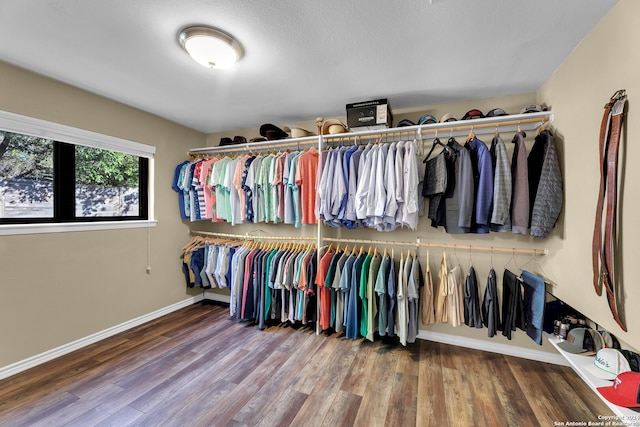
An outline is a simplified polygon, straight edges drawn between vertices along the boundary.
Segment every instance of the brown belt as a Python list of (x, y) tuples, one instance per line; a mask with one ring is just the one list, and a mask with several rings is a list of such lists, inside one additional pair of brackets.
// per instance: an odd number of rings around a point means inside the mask
[[(619, 90), (614, 94), (606, 105), (601, 124), (599, 142), (600, 168), (600, 180), (592, 247), (593, 281), (596, 293), (601, 296), (603, 284), (606, 290), (608, 303), (615, 320), (622, 329), (626, 331), (626, 327), (618, 312), (616, 293), (615, 268), (615, 246), (617, 239), (617, 215), (618, 197), (617, 192), (618, 170), (617, 166), (620, 135), (624, 117), (624, 109), (627, 99), (625, 90)], [(603, 210), (605, 215), (605, 220), (603, 225)], [(604, 206), (606, 201), (606, 211)]]

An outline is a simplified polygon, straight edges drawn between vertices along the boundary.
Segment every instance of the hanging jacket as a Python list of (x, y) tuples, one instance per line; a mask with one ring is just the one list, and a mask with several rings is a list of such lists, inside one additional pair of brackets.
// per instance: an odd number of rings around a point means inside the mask
[(481, 315), (478, 292), (477, 276), (474, 267), (470, 267), (465, 280), (464, 301), (464, 323), (468, 326), (478, 328), (482, 328), (482, 322)]
[[(546, 237), (551, 231), (555, 225), (561, 210), (563, 202), (563, 182), (553, 136), (549, 130), (543, 130), (536, 138), (532, 153), (536, 150), (536, 146), (540, 146), (543, 154), (539, 178), (536, 174), (537, 182), (534, 201), (531, 210), (531, 215), (530, 234), (535, 237)], [(531, 175), (531, 163), (530, 165), (530, 177)], [(535, 174), (538, 169), (534, 169)]]

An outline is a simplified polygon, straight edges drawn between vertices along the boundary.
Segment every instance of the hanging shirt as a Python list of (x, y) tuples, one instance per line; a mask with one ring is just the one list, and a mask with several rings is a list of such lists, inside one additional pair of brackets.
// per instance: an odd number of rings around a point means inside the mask
[(472, 159), (472, 165), (475, 165), (474, 170), (475, 175), (474, 179), (475, 193), (475, 198), (474, 213), (472, 219), (471, 232), (481, 234), (489, 233), (489, 228), (492, 202), (493, 200), (493, 181), (494, 177), (491, 156), (488, 149), (485, 144), (474, 136), (466, 145), (470, 148)]
[(468, 326), (478, 328), (482, 328), (482, 323), (478, 292), (477, 276), (474, 267), (471, 266), (465, 280), (464, 303), (464, 323)]
[(387, 305), (388, 309), (387, 320), (387, 336), (391, 337), (395, 337), (396, 335), (395, 321), (396, 317), (395, 313), (396, 311), (396, 283), (395, 262), (392, 257), (389, 266), (389, 270), (387, 286)]
[(420, 211), (419, 203), (424, 200), (420, 197), (419, 188), (421, 179), (418, 165), (417, 144), (415, 140), (406, 143), (403, 164), (404, 188), (404, 201), (402, 219), (402, 225), (414, 231), (417, 227), (418, 219)]
[(350, 303), (351, 303), (350, 294), (351, 279), (353, 271), (353, 265), (357, 258), (355, 255), (350, 255), (347, 259), (341, 272), (340, 286), (340, 290), (343, 294), (344, 306), (343, 327), (347, 325), (349, 317)]
[(361, 306), (359, 303), (359, 291), (360, 277), (362, 273), (362, 267), (365, 257), (361, 256), (356, 258), (352, 266), (351, 279), (349, 290), (348, 310), (346, 328), (346, 338), (356, 339), (359, 337), (359, 333), (361, 310)]
[(457, 327), (464, 323), (464, 310), (463, 303), (464, 305), (463, 292), (463, 275), (461, 267), (458, 265), (448, 272), (448, 290), (447, 294), (448, 312), (448, 321), (451, 326)]
[(387, 286), (389, 275), (390, 265), (392, 261), (389, 255), (385, 254), (381, 261), (376, 278), (375, 287), (375, 291), (378, 297), (377, 331), (380, 336), (386, 335), (387, 323)]
[(377, 314), (377, 308), (375, 286), (382, 259), (381, 255), (375, 252), (370, 263), (366, 290), (367, 312), (366, 333), (364, 336), (370, 341), (374, 341), (374, 334), (376, 327), (375, 319)]
[(404, 173), (404, 166), (405, 146), (403, 140), (396, 143), (396, 152), (394, 169), (395, 175), (395, 183), (396, 185), (395, 190), (397, 207), (395, 221), (396, 225), (402, 225), (402, 219), (405, 201), (404, 202), (405, 193), (404, 184), (405, 180)]
[(394, 142), (389, 145), (385, 164), (384, 175), (384, 180), (386, 193), (385, 202), (385, 208), (383, 218), (384, 231), (393, 231), (396, 227), (396, 223), (395, 219), (398, 207), (396, 194), (395, 171), (396, 143)]
[(527, 234), (529, 223), (529, 207), (530, 199), (529, 194), (528, 171), (527, 153), (524, 141), (525, 136), (524, 132), (519, 132), (514, 135), (512, 142), (515, 146), (512, 156), (511, 173), (513, 182), (512, 189), (511, 220), (512, 218), (512, 232), (515, 234)]
[(496, 279), (496, 275), (494, 269), (492, 268), (489, 273), (482, 306), (482, 313), (483, 323), (488, 329), (488, 336), (492, 338), (501, 327), (500, 316), (500, 312)]
[(472, 164), (471, 155), (468, 149), (451, 138), (448, 144), (456, 153), (454, 162), (455, 184), (451, 197), (445, 199), (446, 212), (445, 229), (447, 233), (454, 234), (458, 234), (469, 232), (471, 227), (471, 222), (475, 200), (474, 175), (474, 170)]
[(302, 211), (301, 224), (314, 224), (318, 222), (315, 213), (316, 189), (315, 184), (318, 168), (318, 152), (312, 149), (303, 153), (298, 159), (298, 167), (296, 173), (296, 182), (299, 188)]
[(410, 343), (414, 343), (418, 332), (419, 324), (419, 309), (418, 305), (420, 288), (423, 286), (423, 280), (420, 263), (417, 257), (413, 257), (413, 258), (407, 284), (408, 319), (407, 342)]
[(421, 289), (421, 296), (420, 300), (421, 306), (421, 320), (423, 325), (429, 325), (435, 323), (435, 318), (433, 294), (433, 284), (429, 261), (429, 252), (427, 252), (427, 257), (424, 276), (424, 285)]
[(347, 228), (356, 228), (358, 225), (355, 203), (359, 176), (359, 165), (360, 159), (365, 149), (364, 147), (360, 146), (352, 155), (349, 160), (348, 179), (348, 192), (346, 209), (345, 210), (344, 221)]
[(359, 326), (359, 332), (360, 336), (366, 337), (367, 333), (368, 311), (367, 290), (367, 286), (369, 278), (371, 260), (373, 255), (367, 254), (364, 259), (360, 276), (358, 291), (359, 302), (361, 308), (360, 313), (361, 311)]
[(327, 330), (330, 326), (331, 300), (331, 292), (325, 285), (326, 278), (333, 258), (336, 253), (332, 251), (327, 251), (321, 258), (318, 267), (318, 273), (315, 282), (318, 287), (320, 303), (320, 318), (319, 323), (322, 330)]
[(494, 189), (493, 204), (491, 218), (491, 230), (502, 232), (511, 230), (511, 216), (510, 212), (512, 193), (512, 177), (505, 144), (498, 134), (493, 138), (490, 151), (494, 167)]
[(355, 198), (355, 206), (356, 218), (362, 220), (366, 219), (367, 203), (367, 199), (368, 195), (372, 169), (372, 161), (373, 159), (371, 146), (367, 146), (363, 152), (359, 160), (359, 165), (358, 167), (359, 173)]
[(412, 260), (409, 255), (405, 261), (401, 255), (400, 263), (398, 271), (397, 290), (397, 307), (396, 328), (400, 343), (405, 346), (407, 342), (408, 322), (407, 282)]
[(438, 274), (438, 278), (435, 295), (435, 323), (448, 323), (448, 304), (447, 300), (448, 292), (448, 270), (445, 252), (443, 252), (440, 268)]

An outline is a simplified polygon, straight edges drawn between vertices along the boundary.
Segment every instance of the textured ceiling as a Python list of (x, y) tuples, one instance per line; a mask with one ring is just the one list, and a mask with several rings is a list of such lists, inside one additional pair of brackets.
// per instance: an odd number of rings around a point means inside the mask
[[(50, 77), (149, 112), (206, 133), (252, 127), (269, 122), (279, 124), (313, 119), (317, 116), (342, 116), (346, 103), (388, 97), (394, 109), (536, 91), (613, 4), (616, 0), (395, 0), (293, 0), (245, 1), (219, 0), (0, 0), (0, 60)], [(177, 31), (190, 24), (214, 25), (234, 35), (244, 46), (245, 57), (231, 70), (209, 70), (193, 62), (177, 43)]]

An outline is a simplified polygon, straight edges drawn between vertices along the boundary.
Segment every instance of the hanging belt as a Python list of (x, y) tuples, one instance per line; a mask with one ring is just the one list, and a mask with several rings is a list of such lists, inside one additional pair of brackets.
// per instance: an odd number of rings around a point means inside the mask
[[(615, 320), (624, 331), (628, 330), (619, 315), (615, 290), (616, 286), (615, 275), (615, 244), (617, 240), (617, 192), (618, 170), (617, 166), (620, 135), (624, 117), (624, 109), (627, 97), (624, 90), (619, 90), (614, 94), (606, 105), (601, 125), (599, 140), (600, 180), (592, 247), (593, 279), (594, 287), (597, 294), (601, 296), (603, 284), (606, 290), (608, 303)], [(605, 220), (603, 225), (603, 211), (605, 211)]]

